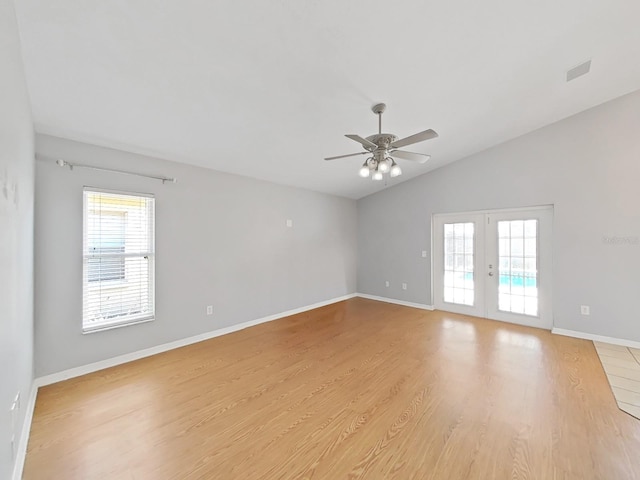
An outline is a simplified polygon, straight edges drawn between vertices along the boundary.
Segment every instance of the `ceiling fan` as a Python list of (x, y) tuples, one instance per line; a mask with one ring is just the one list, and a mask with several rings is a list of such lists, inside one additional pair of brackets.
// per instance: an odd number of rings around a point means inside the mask
[(361, 144), (366, 151), (350, 154), (324, 158), (328, 161), (360, 155), (371, 155), (364, 163), (360, 170), (360, 176), (365, 178), (371, 175), (373, 180), (383, 180), (383, 174), (389, 172), (390, 177), (397, 177), (403, 172), (393, 157), (423, 163), (430, 159), (430, 155), (399, 150), (399, 148), (403, 147), (438, 137), (437, 133), (432, 128), (399, 140), (396, 135), (381, 132), (382, 115), (387, 107), (384, 103), (373, 105), (372, 110), (378, 117), (379, 130), (378, 134), (371, 135), (365, 138), (354, 134), (349, 134), (345, 136)]

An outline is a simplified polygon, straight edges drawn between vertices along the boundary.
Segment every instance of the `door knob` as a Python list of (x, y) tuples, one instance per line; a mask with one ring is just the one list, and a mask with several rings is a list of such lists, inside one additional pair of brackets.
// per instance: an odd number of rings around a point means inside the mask
[(491, 278), (493, 276), (493, 272), (489, 272), (488, 274)]

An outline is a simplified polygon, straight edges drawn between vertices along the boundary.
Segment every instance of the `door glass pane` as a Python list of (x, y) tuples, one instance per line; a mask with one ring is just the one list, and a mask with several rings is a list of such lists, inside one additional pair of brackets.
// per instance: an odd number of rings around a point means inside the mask
[(473, 222), (467, 223), (456, 223), (444, 224), (444, 287), (443, 298), (445, 302), (471, 306), (474, 305), (474, 255), (473, 251), (475, 227)]
[(538, 220), (531, 220), (498, 221), (498, 228), (499, 240), (498, 244), (499, 266), (499, 280), (498, 309), (502, 311), (533, 316), (538, 316), (538, 262), (537, 253), (538, 231)]

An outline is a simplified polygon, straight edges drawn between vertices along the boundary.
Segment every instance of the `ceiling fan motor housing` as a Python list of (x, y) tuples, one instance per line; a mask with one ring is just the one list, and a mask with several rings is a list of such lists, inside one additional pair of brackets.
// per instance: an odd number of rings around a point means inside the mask
[(383, 149), (387, 150), (390, 144), (398, 139), (396, 135), (384, 133), (379, 133), (381, 134), (376, 134), (366, 137), (366, 139), (377, 145), (377, 149), (372, 148), (374, 147), (364, 147), (368, 150), (373, 152), (375, 150), (379, 149)]

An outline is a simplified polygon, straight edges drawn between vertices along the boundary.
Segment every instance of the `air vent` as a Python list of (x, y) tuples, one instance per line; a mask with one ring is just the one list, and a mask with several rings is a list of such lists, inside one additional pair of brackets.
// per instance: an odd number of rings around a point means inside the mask
[(590, 71), (591, 60), (589, 60), (567, 71), (566, 77), (566, 81), (568, 82), (586, 74)]

